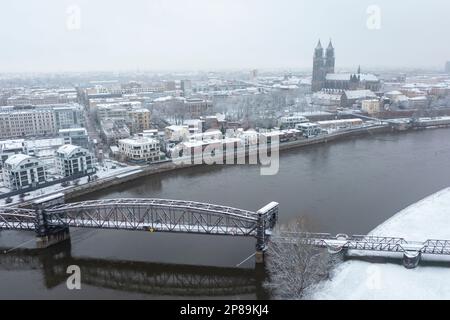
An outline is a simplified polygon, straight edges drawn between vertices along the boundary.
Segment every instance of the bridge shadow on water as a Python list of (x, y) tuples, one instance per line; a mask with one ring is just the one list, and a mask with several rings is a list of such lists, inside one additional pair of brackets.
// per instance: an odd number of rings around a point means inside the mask
[(7, 270), (42, 270), (44, 284), (48, 290), (60, 285), (64, 285), (70, 275), (67, 271), (68, 266), (75, 265), (81, 269), (81, 283), (93, 286), (127, 292), (139, 293), (151, 295), (172, 297), (176, 296), (190, 298), (215, 297), (231, 297), (243, 295), (254, 295), (256, 299), (267, 299), (268, 295), (263, 286), (265, 279), (264, 269), (247, 269), (167, 264), (77, 257), (72, 257), (70, 240), (45, 250), (35, 250), (23, 249), (0, 253), (0, 269)]

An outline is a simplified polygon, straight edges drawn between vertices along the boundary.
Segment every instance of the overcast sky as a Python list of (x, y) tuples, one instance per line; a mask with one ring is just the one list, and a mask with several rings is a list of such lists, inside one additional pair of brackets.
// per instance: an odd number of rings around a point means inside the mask
[[(279, 68), (294, 69), (311, 67), (313, 50), (319, 37), (326, 46), (331, 37), (336, 49), (337, 67), (344, 68), (360, 64), (364, 67), (443, 67), (445, 61), (450, 59), (450, 1), (445, 0), (202, 0), (32, 0), (1, 0), (0, 21), (0, 72), (116, 70), (208, 70), (250, 68)], [(367, 14), (368, 6), (376, 4), (380, 10), (380, 21), (375, 10)]]

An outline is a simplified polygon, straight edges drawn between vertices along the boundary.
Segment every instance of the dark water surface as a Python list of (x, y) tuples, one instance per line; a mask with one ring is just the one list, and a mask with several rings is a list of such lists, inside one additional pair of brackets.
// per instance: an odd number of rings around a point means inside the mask
[[(279, 173), (274, 176), (261, 176), (257, 166), (198, 167), (147, 177), (107, 190), (96, 192), (77, 200), (111, 198), (144, 197), (191, 200), (221, 204), (255, 211), (271, 201), (280, 202), (280, 223), (286, 223), (298, 217), (306, 217), (312, 231), (336, 233), (365, 234), (403, 208), (443, 188), (450, 186), (450, 128), (397, 134), (385, 134), (336, 142), (283, 152), (281, 156)], [(62, 246), (43, 256), (20, 254), (14, 251), (0, 257), (0, 298), (192, 298), (213, 297), (231, 299), (251, 299), (268, 297), (262, 286), (264, 270), (255, 270), (252, 259), (239, 268), (234, 267), (254, 252), (254, 239), (178, 234), (160, 234), (141, 232), (87, 230), (73, 229), (71, 246)], [(68, 291), (65, 284), (67, 265), (79, 265), (82, 272), (82, 291)], [(17, 239), (18, 243), (28, 236), (7, 232), (0, 232), (0, 244)]]

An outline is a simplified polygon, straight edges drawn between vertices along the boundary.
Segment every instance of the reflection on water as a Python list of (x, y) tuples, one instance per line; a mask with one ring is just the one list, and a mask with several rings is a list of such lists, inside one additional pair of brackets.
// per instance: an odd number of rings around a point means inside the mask
[(176, 296), (188, 298), (211, 297), (225, 298), (230, 296), (243, 295), (251, 295), (260, 299), (265, 298), (261, 284), (263, 282), (264, 272), (260, 270), (181, 265), (99, 259), (91, 258), (73, 257), (71, 253), (71, 247), (70, 240), (44, 251), (40, 251), (25, 249), (0, 254), (0, 270), (7, 271), (15, 271), (38, 270), (42, 271), (43, 283), (48, 290), (65, 283), (70, 274), (66, 273), (68, 266), (75, 265), (80, 267), (82, 284), (122, 291), (142, 293), (158, 297), (171, 296)]

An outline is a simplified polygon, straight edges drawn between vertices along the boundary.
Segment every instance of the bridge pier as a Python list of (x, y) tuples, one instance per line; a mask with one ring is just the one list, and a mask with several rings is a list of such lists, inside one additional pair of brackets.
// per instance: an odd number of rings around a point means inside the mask
[(409, 269), (413, 269), (417, 267), (420, 261), (421, 257), (421, 252), (417, 251), (405, 251), (403, 255), (403, 264), (405, 268)]
[(49, 230), (44, 234), (38, 234), (36, 237), (36, 244), (39, 249), (44, 249), (63, 242), (69, 240), (70, 240), (70, 231), (68, 227), (60, 227), (57, 229), (53, 230)]
[[(57, 244), (66, 241), (70, 239), (70, 231), (68, 226), (64, 225), (53, 225), (49, 224), (47, 216), (45, 209), (47, 205), (55, 203), (49, 200), (48, 198), (43, 201), (38, 201), (34, 203), (34, 207), (36, 215), (36, 244), (38, 248), (43, 249)], [(63, 202), (63, 200), (59, 194), (56, 199), (57, 202)], [(50, 200), (54, 200), (53, 198)]]
[(333, 264), (337, 262), (340, 262), (344, 261), (347, 254), (348, 250), (342, 247), (330, 246), (329, 247), (328, 245), (327, 250), (330, 255), (330, 263)]
[[(275, 227), (278, 217), (278, 208), (279, 204), (274, 201), (257, 211), (258, 219), (256, 229), (256, 237), (257, 241), (256, 245), (255, 262), (257, 264), (263, 264), (264, 262), (265, 251), (267, 250), (267, 242), (269, 241), (270, 235), (271, 230)], [(268, 234), (266, 232), (269, 230)]]

